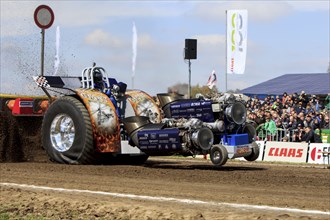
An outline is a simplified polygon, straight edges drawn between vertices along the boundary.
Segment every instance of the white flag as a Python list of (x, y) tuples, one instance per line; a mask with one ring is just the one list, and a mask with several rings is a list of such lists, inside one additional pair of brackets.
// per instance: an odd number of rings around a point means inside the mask
[(133, 34), (132, 39), (132, 75), (134, 78), (135, 74), (136, 61), (137, 53), (137, 32), (135, 24), (135, 22), (133, 22), (133, 26), (132, 31)]
[(52, 75), (56, 76), (57, 74), (60, 62), (59, 54), (60, 42), (60, 28), (61, 27), (57, 26), (56, 33), (56, 52), (55, 56), (54, 69), (54, 74)]
[(246, 57), (247, 45), (247, 34), (248, 14), (247, 10), (228, 10), (227, 13), (227, 73), (231, 74), (233, 73), (239, 74), (243, 74), (245, 70)]
[(207, 84), (207, 86), (211, 89), (216, 85), (217, 81), (217, 79), (215, 70), (214, 69), (209, 77)]

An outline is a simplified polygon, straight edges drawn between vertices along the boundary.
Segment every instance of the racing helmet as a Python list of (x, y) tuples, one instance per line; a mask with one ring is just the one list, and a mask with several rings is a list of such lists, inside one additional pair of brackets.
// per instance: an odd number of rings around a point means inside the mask
[(94, 69), (93, 71), (93, 75), (94, 83), (99, 83), (103, 81), (103, 76), (100, 70), (98, 69)]

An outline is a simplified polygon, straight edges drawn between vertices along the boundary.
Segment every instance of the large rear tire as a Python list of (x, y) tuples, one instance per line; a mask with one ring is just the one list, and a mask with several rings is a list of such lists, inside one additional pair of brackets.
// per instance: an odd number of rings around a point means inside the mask
[(78, 99), (68, 96), (60, 98), (50, 105), (44, 117), (42, 127), (42, 142), (43, 146), (51, 160), (59, 163), (72, 164), (93, 164), (96, 159), (96, 154), (93, 143), (93, 138), (92, 127), (89, 114), (85, 107)]
[(252, 149), (252, 153), (248, 156), (244, 157), (247, 161), (256, 161), (254, 160), (258, 159), (260, 152), (260, 150), (258, 144), (255, 142), (253, 142), (252, 145), (253, 145)]
[(223, 145), (219, 144), (220, 145), (213, 145), (210, 151), (210, 158), (212, 162), (215, 166), (221, 166), (225, 164), (227, 162), (228, 158), (228, 154), (227, 150)]

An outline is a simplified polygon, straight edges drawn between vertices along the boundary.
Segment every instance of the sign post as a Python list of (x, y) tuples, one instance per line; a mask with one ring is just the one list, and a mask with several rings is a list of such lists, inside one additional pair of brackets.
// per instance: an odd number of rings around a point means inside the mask
[(44, 45), (45, 33), (45, 29), (48, 29), (53, 24), (54, 20), (54, 14), (52, 10), (49, 6), (45, 5), (41, 5), (37, 7), (34, 13), (34, 20), (36, 24), (40, 29), (41, 27), (41, 33), (42, 37), (41, 44), (41, 71), (40, 75), (43, 76), (44, 74)]

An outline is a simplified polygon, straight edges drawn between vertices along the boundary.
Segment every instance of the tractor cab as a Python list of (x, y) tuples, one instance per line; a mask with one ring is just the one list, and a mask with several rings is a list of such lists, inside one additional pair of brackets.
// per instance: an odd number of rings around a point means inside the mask
[(96, 67), (94, 62), (93, 67), (88, 67), (83, 70), (82, 73), (81, 84), (82, 82), (82, 88), (87, 89), (94, 89), (104, 93), (108, 96), (113, 104), (116, 108), (116, 109), (118, 116), (121, 116), (122, 108), (122, 102), (124, 101), (127, 84), (126, 84), (122, 82), (117, 82), (117, 80), (113, 78), (109, 78), (104, 68), (100, 67)]
[(107, 74), (104, 68), (100, 67), (96, 67), (94, 62), (94, 64), (93, 67), (89, 67), (84, 69), (82, 72), (82, 77), (81, 81), (82, 85), (82, 88), (87, 89), (97, 89), (103, 92), (110, 86), (109, 77), (108, 79)]

